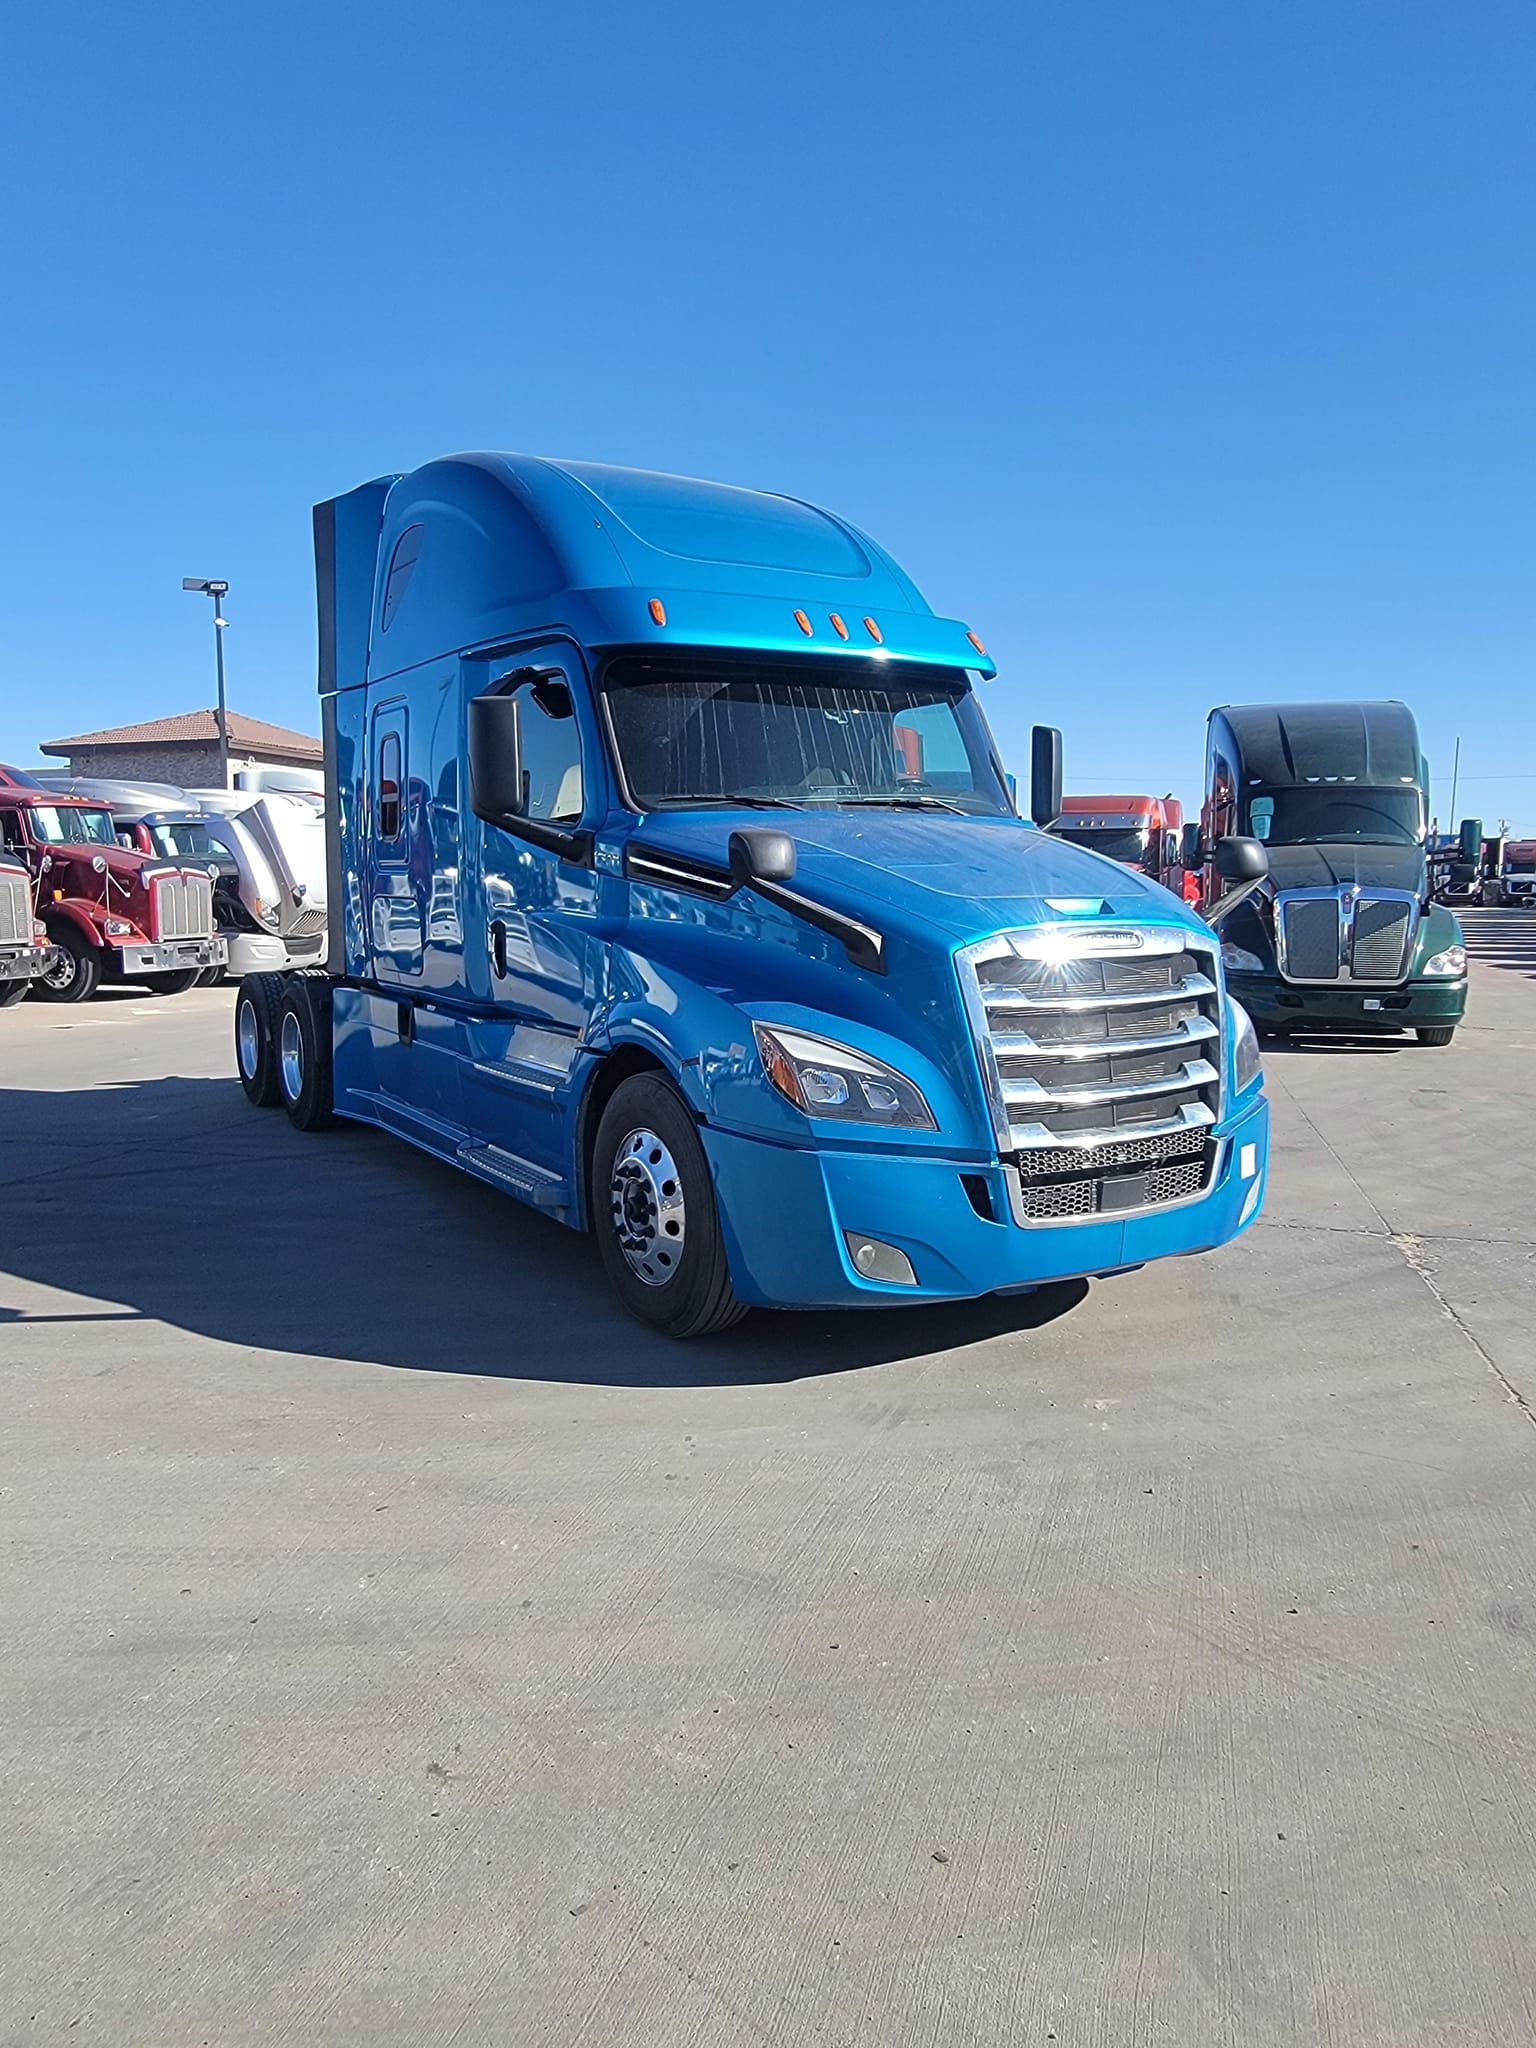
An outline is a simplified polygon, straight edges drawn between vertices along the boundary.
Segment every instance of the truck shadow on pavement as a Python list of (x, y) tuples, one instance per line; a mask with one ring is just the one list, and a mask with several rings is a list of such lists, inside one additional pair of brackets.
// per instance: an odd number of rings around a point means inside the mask
[(1536, 913), (1514, 908), (1463, 913), (1461, 920), (1467, 953), (1475, 961), (1525, 974), (1536, 980)]
[[(677, 1345), (636, 1325), (613, 1300), (592, 1242), (388, 1136), (347, 1124), (326, 1135), (300, 1135), (279, 1111), (252, 1111), (234, 1080), (171, 1077), (61, 1092), (0, 1089), (0, 1334), (19, 1323), (98, 1324), (155, 1320), (228, 1344), (412, 1369), (591, 1385), (677, 1387), (780, 1382), (896, 1362), (1044, 1327), (1083, 1301), (1087, 1282), (1058, 1283), (1031, 1295), (947, 1307), (754, 1314), (722, 1337)], [(90, 1302), (17, 1308), (6, 1273)]]

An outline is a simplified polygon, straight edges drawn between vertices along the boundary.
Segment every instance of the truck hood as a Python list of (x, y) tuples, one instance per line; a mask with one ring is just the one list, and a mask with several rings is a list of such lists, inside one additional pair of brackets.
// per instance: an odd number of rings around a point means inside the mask
[(724, 866), (731, 831), (749, 827), (785, 831), (797, 845), (798, 866), (792, 889), (831, 908), (846, 911), (878, 928), (938, 931), (950, 942), (967, 943), (1003, 929), (1076, 918), (1111, 917), (1208, 929), (1170, 893), (1132, 869), (1012, 818), (963, 818), (949, 814), (870, 809), (835, 812), (743, 810), (648, 814), (635, 833), (645, 844)]
[(1423, 897), (1425, 881), (1425, 856), (1422, 848), (1405, 845), (1383, 845), (1343, 841), (1308, 845), (1268, 845), (1271, 883), (1276, 891), (1361, 885), (1407, 891)]

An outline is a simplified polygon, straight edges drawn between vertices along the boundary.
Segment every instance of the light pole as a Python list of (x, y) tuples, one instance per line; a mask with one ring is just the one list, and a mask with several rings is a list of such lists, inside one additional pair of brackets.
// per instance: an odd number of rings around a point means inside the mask
[(216, 655), (217, 687), (216, 719), (219, 747), (221, 786), (227, 790), (229, 786), (229, 753), (225, 695), (225, 683), (222, 635), (227, 623), (223, 615), (222, 599), (229, 587), (226, 580), (183, 578), (182, 589), (209, 595), (213, 601)]

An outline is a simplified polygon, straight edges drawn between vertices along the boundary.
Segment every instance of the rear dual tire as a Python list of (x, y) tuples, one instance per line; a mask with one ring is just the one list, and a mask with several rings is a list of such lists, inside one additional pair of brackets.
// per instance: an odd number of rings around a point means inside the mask
[(259, 973), (243, 977), (238, 984), (234, 1017), (234, 1039), (237, 1070), (246, 1098), (259, 1109), (282, 1105), (295, 1127), (309, 1132), (330, 1129), (335, 1123), (332, 1088), (330, 983), (323, 975)]

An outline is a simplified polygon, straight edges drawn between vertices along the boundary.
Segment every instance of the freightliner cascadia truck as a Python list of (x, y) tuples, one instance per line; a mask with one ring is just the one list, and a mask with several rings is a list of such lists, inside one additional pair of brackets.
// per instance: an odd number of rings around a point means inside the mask
[[(331, 926), (325, 971), (246, 978), (236, 998), (235, 1055), (247, 1097), (316, 1130), (339, 1116), (382, 1127), (595, 1238), (618, 1297), (640, 1320), (678, 1338), (726, 1328), (749, 1306), (893, 1305), (1006, 1293), (1219, 1246), (1253, 1219), (1264, 1188), (1267, 1116), (1254, 1032), (1226, 990), (1209, 926), (1139, 875), (1036, 829), (1060, 809), (1059, 736), (1036, 729), (1030, 822), (1017, 816), (974, 686), (994, 669), (975, 633), (933, 613), (889, 554), (841, 519), (797, 500), (653, 473), (474, 453), (367, 484), (315, 510)], [(1263, 852), (1238, 841), (1214, 854), (1246, 889)]]
[[(1268, 883), (1224, 914), (1214, 909), (1230, 988), (1266, 1034), (1414, 1031), (1423, 1045), (1448, 1045), (1465, 1009), (1468, 974), (1461, 930), (1451, 912), (1431, 898), (1427, 830), (1428, 773), (1411, 711), (1398, 701), (1223, 706), (1209, 713), (1203, 836), (1209, 851), (1226, 835), (1248, 834), (1263, 842), (1269, 863)], [(1206, 868), (1207, 898), (1216, 898), (1224, 885), (1212, 862)]]

